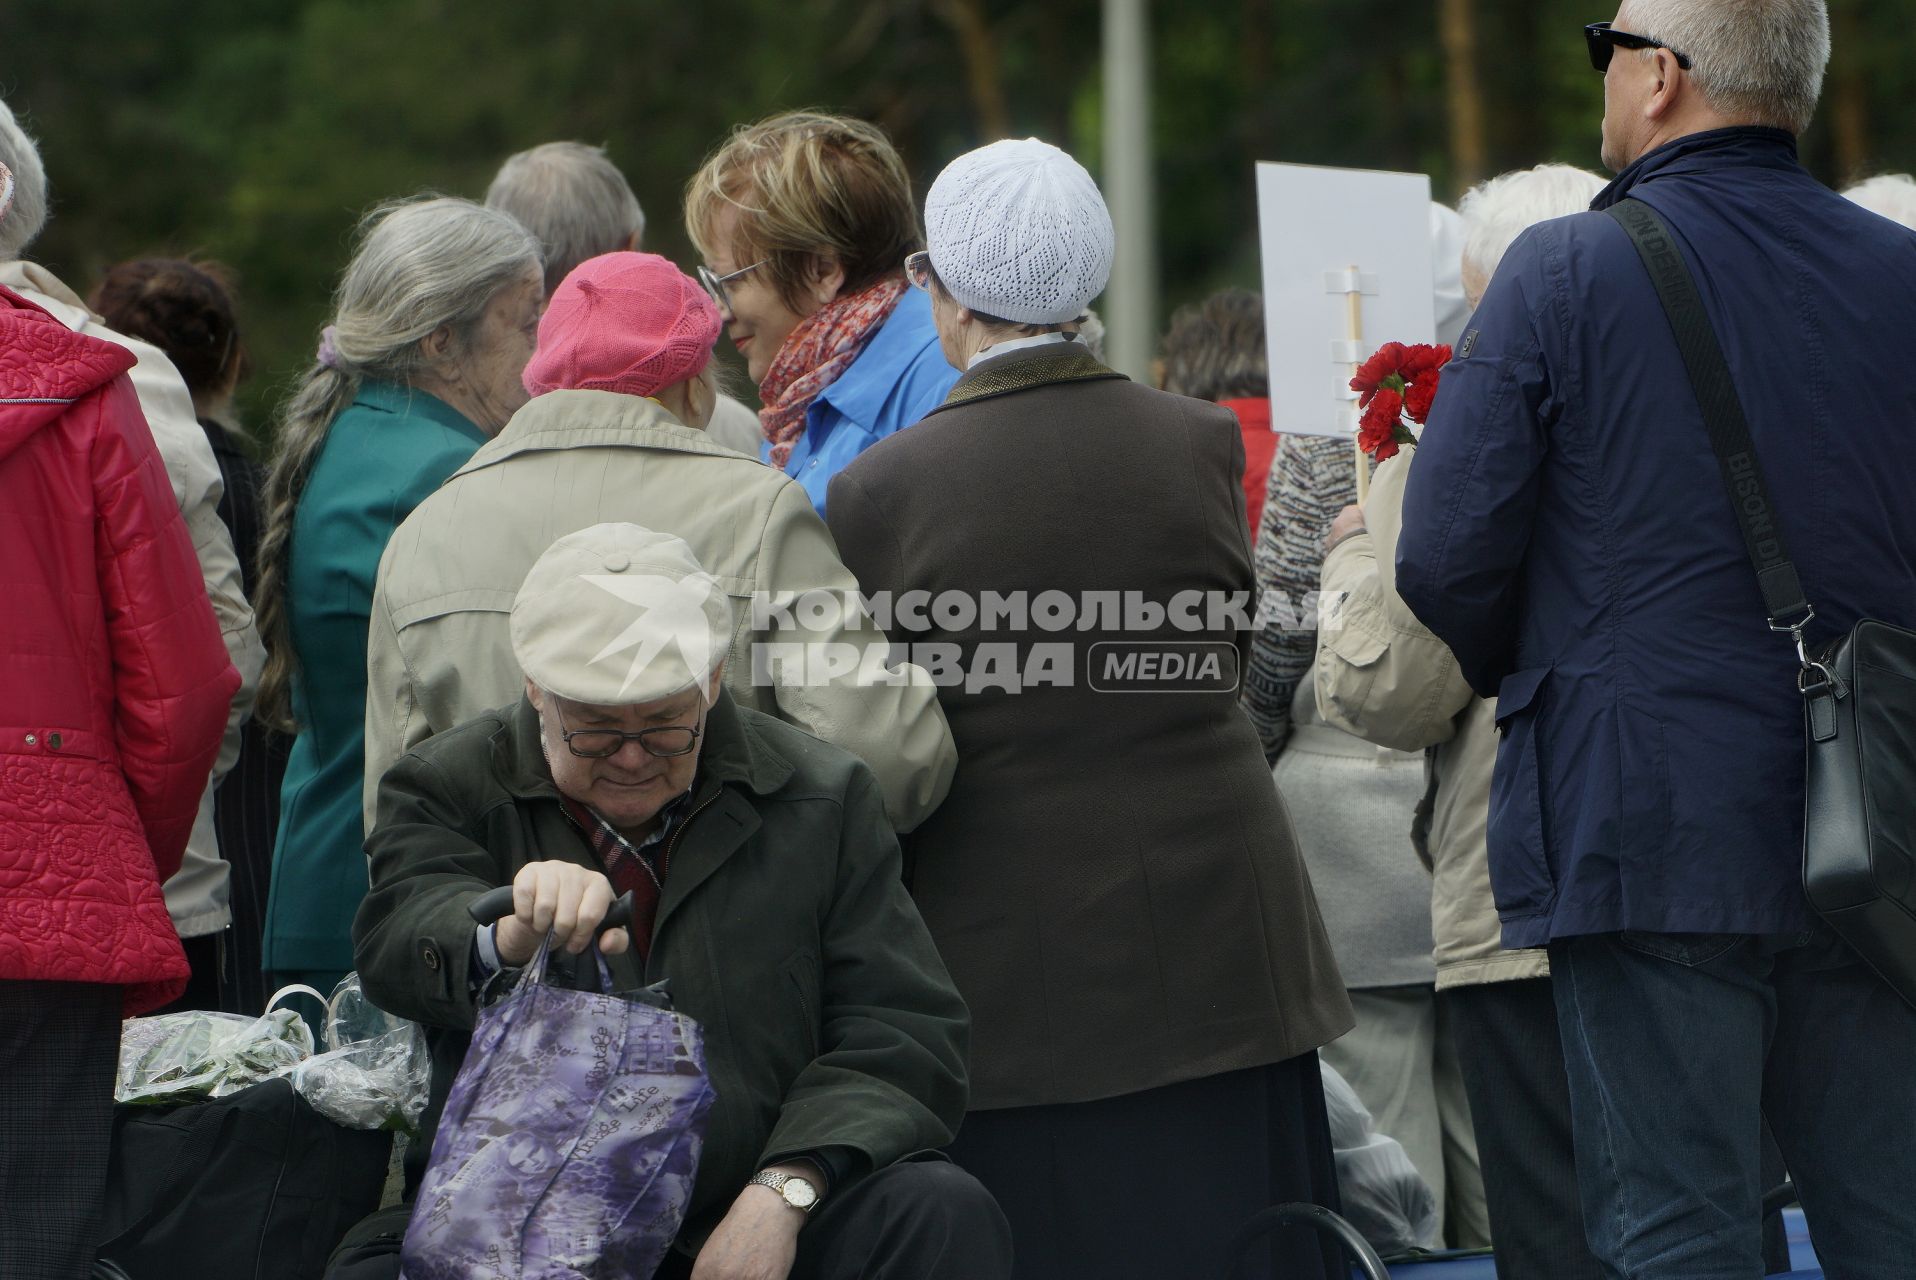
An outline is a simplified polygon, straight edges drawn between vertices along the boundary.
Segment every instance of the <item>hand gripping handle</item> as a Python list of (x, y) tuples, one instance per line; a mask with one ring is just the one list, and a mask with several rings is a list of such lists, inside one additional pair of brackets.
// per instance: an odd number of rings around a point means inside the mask
[[(487, 892), (469, 902), (467, 910), (475, 922), (481, 925), (493, 924), (513, 914), (513, 889), (510, 884)], [(634, 899), (633, 892), (629, 890), (614, 900), (595, 932), (601, 934), (610, 929), (629, 926), (633, 919)]]

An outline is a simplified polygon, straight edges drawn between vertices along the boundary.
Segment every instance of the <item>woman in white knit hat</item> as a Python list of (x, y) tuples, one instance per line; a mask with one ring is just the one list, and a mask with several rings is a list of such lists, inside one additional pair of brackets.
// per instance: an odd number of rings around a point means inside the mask
[[(1021, 1278), (1224, 1275), (1226, 1242), (1247, 1217), (1280, 1200), (1336, 1204), (1335, 1178), (1315, 1050), (1351, 1026), (1351, 1014), (1283, 808), (1234, 692), (1248, 622), (1204, 614), (1251, 590), (1239, 430), (1229, 410), (1133, 384), (1092, 357), (1070, 331), (1110, 275), (1113, 226), (1091, 175), (1058, 148), (1031, 140), (1000, 142), (957, 159), (927, 196), (928, 250), (908, 259), (907, 276), (928, 291), (944, 354), (962, 373), (945, 404), (912, 429), (872, 446), (832, 482), (828, 520), (846, 562), (867, 592), (892, 595), (895, 642), (926, 645), (961, 761), (947, 801), (903, 841), (914, 894), (973, 1016), (971, 1109), (951, 1154), (996, 1195), (1012, 1223)], [(1289, 1240), (1239, 1275), (1330, 1276), (1339, 1269), (1313, 1241)], [(1200, 674), (1166, 683), (1145, 675), (1175, 668)], [(929, 592), (930, 610), (912, 610), (907, 592)]]

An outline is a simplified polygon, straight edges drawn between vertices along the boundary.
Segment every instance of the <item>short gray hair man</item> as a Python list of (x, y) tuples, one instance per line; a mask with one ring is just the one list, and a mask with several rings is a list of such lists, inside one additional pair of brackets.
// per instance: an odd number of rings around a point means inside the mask
[(643, 209), (622, 173), (608, 158), (604, 148), (573, 141), (550, 142), (513, 155), (504, 162), (487, 191), (485, 205), (510, 215), (528, 229), (540, 242), (548, 296), (581, 262), (606, 253), (639, 249), (645, 225)]
[[(545, 143), (507, 158), (488, 189), (485, 206), (510, 215), (539, 241), (548, 299), (573, 269), (587, 260), (607, 253), (640, 249), (646, 218), (622, 172), (608, 159), (604, 148), (571, 141)], [(757, 415), (730, 396), (719, 395), (706, 434), (724, 446), (753, 457), (759, 456), (762, 434)]]
[[(1767, 125), (1801, 135), (1813, 116), (1830, 53), (1829, 24), (1825, 0), (1742, 0), (1732, 5), (1720, 0), (1626, 0), (1618, 16), (1617, 27), (1651, 38), (1689, 57), (1689, 74), (1714, 110), (1740, 123)], [(1655, 56), (1656, 49), (1643, 49), (1636, 56)]]

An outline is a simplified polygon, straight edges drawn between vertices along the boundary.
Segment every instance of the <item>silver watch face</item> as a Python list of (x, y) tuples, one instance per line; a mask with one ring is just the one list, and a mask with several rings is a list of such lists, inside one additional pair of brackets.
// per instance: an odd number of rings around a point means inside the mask
[(801, 1210), (809, 1210), (818, 1200), (818, 1192), (812, 1184), (800, 1177), (789, 1177), (779, 1192), (788, 1204)]

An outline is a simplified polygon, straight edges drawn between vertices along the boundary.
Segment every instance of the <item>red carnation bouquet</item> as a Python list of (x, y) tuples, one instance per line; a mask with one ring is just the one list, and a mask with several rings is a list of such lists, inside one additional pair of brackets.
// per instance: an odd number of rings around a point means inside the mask
[(1428, 417), (1438, 386), (1442, 368), (1453, 355), (1449, 345), (1412, 344), (1386, 343), (1362, 365), (1349, 384), (1358, 394), (1362, 412), (1357, 440), (1359, 450), (1379, 463), (1397, 454), (1402, 444), (1417, 442), (1410, 424), (1422, 425)]

